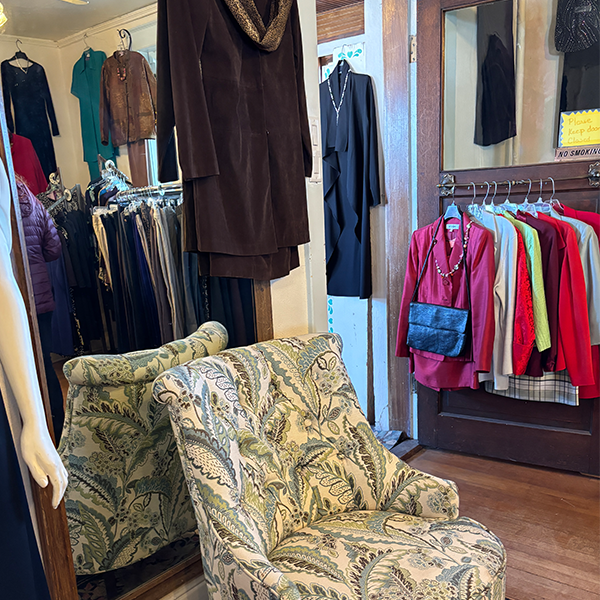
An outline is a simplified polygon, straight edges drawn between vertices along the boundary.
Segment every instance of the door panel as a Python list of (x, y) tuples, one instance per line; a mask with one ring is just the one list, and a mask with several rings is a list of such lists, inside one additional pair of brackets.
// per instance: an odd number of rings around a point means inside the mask
[[(427, 446), (543, 466), (595, 474), (599, 474), (600, 434), (600, 400), (581, 399), (578, 407), (513, 399), (487, 393), (484, 389), (439, 393), (418, 384), (418, 418), (420, 443)], [(442, 80), (444, 11), (485, 2), (460, 2), (456, 0), (419, 0), (417, 7), (418, 56), (417, 63), (418, 226), (422, 227), (432, 222), (441, 214), (449, 200), (440, 194), (442, 143)], [(456, 202), (464, 208), (472, 201), (473, 189), (466, 189), (469, 182), (512, 182), (512, 197), (522, 201), (529, 184), (518, 183), (530, 179), (535, 180), (544, 179), (543, 196), (547, 200), (553, 192), (549, 176), (555, 179), (556, 197), (562, 203), (579, 210), (600, 212), (600, 188), (591, 186), (587, 176), (590, 163), (585, 161), (451, 171), (459, 187), (454, 188)], [(507, 195), (508, 186), (499, 186), (495, 203), (501, 203)], [(535, 201), (539, 195), (539, 184), (533, 183), (530, 200)], [(483, 199), (487, 186), (477, 187), (478, 203)], [(600, 183), (596, 177), (591, 183)]]

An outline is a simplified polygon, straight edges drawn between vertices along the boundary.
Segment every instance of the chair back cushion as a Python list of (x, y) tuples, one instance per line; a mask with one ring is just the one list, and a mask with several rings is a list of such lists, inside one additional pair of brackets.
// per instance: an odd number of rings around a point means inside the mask
[(99, 573), (132, 564), (196, 529), (196, 523), (166, 407), (152, 401), (152, 382), (165, 370), (191, 360), (219, 352), (227, 346), (227, 331), (218, 322), (210, 322), (202, 325), (194, 334), (156, 349), (134, 352), (122, 355), (101, 355), (80, 357), (66, 362), (64, 371), (69, 383), (64, 427), (58, 451), (69, 474), (69, 481), (65, 496), (66, 508), (76, 574)]
[[(342, 345), (338, 335), (323, 334), (276, 340), (224, 352), (168, 371), (155, 381), (154, 392), (156, 400), (169, 404), (170, 414), (201, 530), (202, 547), (209, 552), (217, 538), (265, 555), (292, 533), (327, 516), (353, 510), (394, 510), (415, 515), (422, 514), (430, 489), (439, 489), (440, 482), (413, 470), (386, 450), (376, 439), (361, 410), (341, 357)], [(436, 506), (436, 515), (455, 516), (455, 495), (453, 491), (447, 498), (449, 507)], [(443, 495), (436, 494), (439, 503), (444, 504)]]

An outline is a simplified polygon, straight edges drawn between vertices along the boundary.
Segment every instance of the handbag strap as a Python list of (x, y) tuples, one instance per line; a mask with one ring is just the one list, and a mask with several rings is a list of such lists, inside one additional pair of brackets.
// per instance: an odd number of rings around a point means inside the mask
[[(436, 227), (424, 262), (423, 263), (416, 285), (411, 298), (411, 302), (414, 302), (417, 295), (418, 289), (426, 266), (433, 247), (436, 242), (436, 236), (439, 230), (440, 225), (444, 219), (443, 215), (439, 219)], [(463, 258), (464, 263), (466, 284), (467, 288), (468, 304), (469, 312), (471, 309), (471, 301), (469, 277), (467, 263), (466, 249), (464, 245), (465, 236), (464, 231), (464, 225), (461, 211), (461, 230), (463, 250), (464, 255)]]

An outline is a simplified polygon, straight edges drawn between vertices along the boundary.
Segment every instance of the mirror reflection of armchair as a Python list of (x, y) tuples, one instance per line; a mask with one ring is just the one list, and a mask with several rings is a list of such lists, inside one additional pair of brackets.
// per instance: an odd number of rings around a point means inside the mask
[(152, 401), (152, 382), (165, 370), (190, 360), (213, 354), (225, 348), (228, 334), (220, 323), (209, 322), (185, 339), (174, 341), (159, 348), (120, 355), (103, 355), (79, 357), (67, 362), (64, 369), (69, 385), (65, 423), (58, 451), (69, 473), (69, 482), (65, 496), (67, 516), (75, 569), (78, 575), (105, 572), (132, 564), (157, 552), (160, 548), (193, 532), (197, 528), (166, 408)]
[(506, 553), (499, 539), (479, 523), (459, 515), (456, 485), (413, 469), (386, 450), (376, 439), (362, 413), (341, 357), (341, 340), (337, 335), (328, 334), (276, 340), (227, 351), (167, 371), (154, 382), (154, 398), (167, 404), (199, 526), (205, 575), (211, 600), (251, 598), (285, 599), (378, 600), (505, 600)]

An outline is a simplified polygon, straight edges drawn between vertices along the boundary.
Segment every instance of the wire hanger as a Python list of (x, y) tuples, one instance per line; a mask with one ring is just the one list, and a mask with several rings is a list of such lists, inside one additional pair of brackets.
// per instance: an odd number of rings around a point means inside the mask
[(15, 60), (18, 59), (23, 59), (29, 61), (27, 54), (23, 51), (21, 46), (22, 42), (19, 38), (15, 42), (17, 49), (16, 53), (13, 56), (9, 61)]
[[(472, 203), (468, 205), (467, 210), (470, 213), (474, 215), (477, 212), (482, 208), (476, 204), (476, 186), (474, 182), (469, 182), (471, 183), (469, 184), (473, 186), (473, 196)], [(485, 182), (488, 186), (488, 193), (490, 188), (489, 183)]]
[[(121, 39), (119, 45), (121, 50), (124, 51), (126, 50), (131, 51), (132, 43), (132, 38), (131, 34), (127, 29), (123, 28), (124, 29), (118, 29), (118, 34)], [(127, 46), (126, 48), (125, 41), (127, 38)]]
[(83, 41), (85, 45), (84, 50), (84, 52), (87, 52), (92, 50), (88, 42), (88, 36), (87, 32), (83, 34)]
[(517, 205), (513, 203), (509, 202), (510, 197), (512, 189), (512, 182), (509, 180), (505, 181), (508, 185), (508, 194), (505, 200), (502, 204), (496, 208), (499, 209), (503, 212), (508, 210), (517, 211)]
[(537, 211), (533, 204), (529, 202), (529, 195), (531, 192), (532, 183), (532, 179), (528, 178), (529, 186), (525, 199), (519, 206), (519, 210), (532, 214), (533, 216), (537, 216)]
[(452, 218), (456, 218), (460, 220), (462, 217), (462, 213), (460, 209), (456, 203), (453, 196), (453, 201), (447, 208), (445, 212), (443, 217), (444, 221)]
[(495, 180), (492, 182), (494, 186), (494, 193), (492, 198), (491, 199), (489, 204), (485, 204), (485, 199), (482, 205), (483, 209), (489, 212), (494, 212), (494, 201), (496, 197), (497, 191), (497, 183)]
[(551, 205), (543, 200), (543, 182), (544, 180), (540, 178), (540, 186), (539, 197), (537, 201), (533, 205), (537, 211), (547, 212), (549, 213), (551, 209)]

